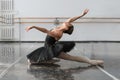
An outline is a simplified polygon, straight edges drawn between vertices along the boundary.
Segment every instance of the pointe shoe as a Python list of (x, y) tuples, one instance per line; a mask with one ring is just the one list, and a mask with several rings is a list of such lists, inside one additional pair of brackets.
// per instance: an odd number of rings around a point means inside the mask
[(29, 59), (27, 60), (28, 64), (32, 64), (31, 63)]
[(105, 62), (104, 61), (100, 60), (92, 60), (91, 59), (90, 64), (95, 65), (101, 65)]
[(39, 64), (36, 62), (32, 61), (28, 59), (28, 64), (32, 65), (33, 64)]

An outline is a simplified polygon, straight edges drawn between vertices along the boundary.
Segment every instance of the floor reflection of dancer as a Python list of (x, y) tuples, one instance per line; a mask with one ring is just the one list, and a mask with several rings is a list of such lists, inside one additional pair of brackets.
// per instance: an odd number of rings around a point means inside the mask
[(85, 71), (92, 68), (92, 69), (96, 68), (94, 66), (90, 66), (82, 67), (69, 68), (63, 69), (59, 68), (60, 65), (55, 64), (49, 65), (51, 64), (47, 65), (29, 65), (29, 68), (27, 69), (27, 73), (34, 76), (33, 79), (33, 80), (37, 79), (38, 80), (75, 80), (73, 74), (80, 74)]
[(45, 44), (44, 46), (39, 48), (35, 50), (31, 53), (27, 55), (28, 61), (29, 59), (31, 63), (39, 63), (43, 61), (53, 60), (51, 59), (55, 57), (62, 59), (74, 61), (87, 63), (89, 64), (96, 65), (103, 64), (103, 61), (101, 60), (92, 60), (86, 57), (80, 56), (73, 56), (66, 53), (70, 51), (71, 51), (75, 45), (76, 44), (72, 41), (63, 42), (59, 42), (59, 41), (63, 35), (63, 33), (66, 33), (70, 35), (72, 34), (74, 27), (71, 23), (78, 19), (82, 17), (86, 14), (87, 14), (89, 10), (87, 9), (86, 8), (80, 16), (77, 16), (70, 18), (64, 22), (60, 25), (54, 28), (55, 29), (47, 30), (46, 28), (34, 26), (28, 27), (27, 26), (26, 31), (28, 31), (32, 29), (36, 29), (42, 32), (47, 34), (46, 41), (45, 39)]

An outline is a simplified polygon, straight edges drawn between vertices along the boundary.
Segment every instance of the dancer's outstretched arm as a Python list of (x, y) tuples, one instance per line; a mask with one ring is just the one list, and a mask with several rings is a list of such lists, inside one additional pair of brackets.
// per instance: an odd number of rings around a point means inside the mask
[(71, 23), (78, 19), (82, 17), (88, 13), (89, 9), (85, 9), (81, 15), (70, 18), (64, 22), (68, 22)]
[(33, 26), (29, 27), (28, 28), (27, 26), (26, 31), (28, 31), (34, 28), (44, 33), (49, 33), (50, 31), (45, 28), (41, 27)]

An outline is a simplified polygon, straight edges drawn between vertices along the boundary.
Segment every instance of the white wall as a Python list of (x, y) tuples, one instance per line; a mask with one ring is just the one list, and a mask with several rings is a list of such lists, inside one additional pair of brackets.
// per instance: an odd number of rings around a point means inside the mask
[(51, 16), (49, 17), (56, 16), (64, 16), (68, 17), (72, 16), (79, 15), (83, 9), (87, 8), (91, 10), (90, 11), (88, 15), (86, 16), (95, 17), (120, 17), (120, 9), (119, 11), (120, 4), (119, 6), (120, 0), (15, 0), (15, 9), (19, 11), (19, 15), (16, 15), (21, 17), (26, 16), (24, 17), (29, 16), (27, 17), (32, 16), (46, 17)]
[[(82, 10), (83, 10), (86, 8), (90, 9), (89, 13), (84, 17), (113, 17), (120, 18), (120, 9), (119, 11), (120, 4), (119, 6), (120, 0), (15, 0), (15, 10), (19, 12), (16, 16), (17, 17), (70, 17), (75, 16), (81, 14)], [(84, 41), (88, 41), (92, 40), (99, 41), (103, 40), (112, 41), (119, 41), (120, 39), (120, 35), (119, 37), (120, 31), (120, 23), (86, 23), (82, 24), (75, 24), (75, 32), (70, 37), (66, 35), (60, 40), (67, 40)], [(43, 41), (45, 37), (45, 34), (39, 32), (35, 30), (33, 30), (29, 32), (28, 33), (24, 30), (26, 26), (31, 26), (31, 24), (24, 24), (25, 25), (21, 25), (21, 40), (24, 41)], [(53, 24), (46, 25), (44, 24), (32, 24), (33, 25), (44, 26), (49, 29), (52, 28), (53, 28)], [(18, 32), (16, 35), (16, 40), (18, 40), (18, 36), (17, 35), (19, 35)], [(18, 27), (16, 31), (20, 31), (18, 29)]]

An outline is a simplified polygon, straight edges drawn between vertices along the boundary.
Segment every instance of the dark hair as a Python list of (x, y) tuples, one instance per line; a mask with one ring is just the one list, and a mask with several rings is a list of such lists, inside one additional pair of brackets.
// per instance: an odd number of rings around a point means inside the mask
[(71, 35), (74, 29), (74, 26), (73, 25), (69, 26), (69, 29), (63, 32), (66, 33), (70, 35)]

